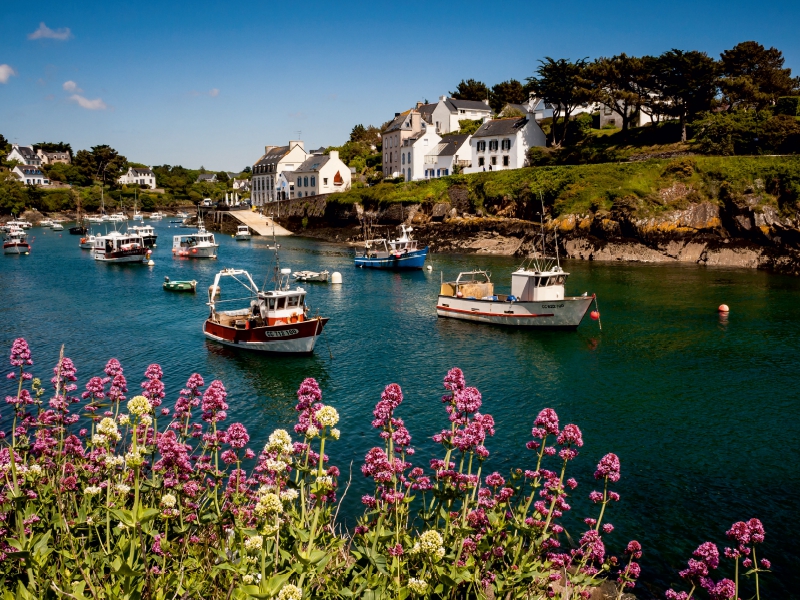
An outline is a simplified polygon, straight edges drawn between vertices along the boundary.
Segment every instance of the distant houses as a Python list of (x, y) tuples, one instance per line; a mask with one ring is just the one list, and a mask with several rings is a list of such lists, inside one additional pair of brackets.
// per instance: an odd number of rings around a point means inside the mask
[(216, 173), (200, 173), (195, 183), (216, 183), (218, 180)]
[(42, 165), (50, 165), (58, 163), (65, 164), (71, 164), (71, 158), (69, 152), (65, 151), (50, 152), (46, 152), (41, 149), (37, 149), (37, 154), (40, 158), (42, 162)]
[(339, 157), (338, 151), (330, 151), (330, 154), (312, 154), (288, 176), (290, 181), (294, 182), (294, 191), (297, 198), (340, 192), (350, 189), (351, 183), (351, 170)]
[(454, 174), (457, 169), (465, 169), (471, 166), (472, 149), (470, 145), (471, 136), (465, 134), (445, 136), (425, 155), (423, 163), (423, 171), (425, 179), (437, 178)]
[(11, 172), (20, 182), (27, 185), (42, 186), (46, 186), (50, 185), (50, 181), (48, 177), (44, 175), (39, 166), (31, 165), (16, 165)]
[(13, 144), (11, 152), (7, 155), (6, 160), (9, 161), (16, 161), (24, 165), (41, 167), (42, 163), (42, 159), (32, 147), (28, 146), (22, 146), (18, 144)]
[(265, 152), (252, 167), (251, 188), (251, 199), (253, 206), (261, 206), (274, 201), (293, 197), (293, 187), (286, 175), (300, 166), (306, 159), (308, 155), (302, 141), (292, 140), (285, 146), (265, 146)]
[(149, 167), (147, 168), (129, 167), (128, 171), (117, 179), (120, 185), (133, 185), (144, 186), (152, 189), (156, 189), (156, 177), (154, 172)]

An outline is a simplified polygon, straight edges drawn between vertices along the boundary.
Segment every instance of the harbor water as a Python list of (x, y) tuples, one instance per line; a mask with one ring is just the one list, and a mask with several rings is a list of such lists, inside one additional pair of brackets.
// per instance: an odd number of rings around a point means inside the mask
[[(305, 283), (312, 311), (331, 319), (312, 357), (278, 357), (230, 349), (205, 340), (200, 327), (208, 312), (206, 291), (217, 271), (225, 267), (246, 268), (260, 285), (273, 265), (272, 239), (256, 237), (245, 243), (217, 233), (220, 259), (203, 261), (172, 258), (171, 236), (181, 232), (165, 221), (155, 225), (159, 236), (153, 266), (102, 264), (78, 247), (78, 237), (41, 228), (29, 230), (30, 256), (1, 256), (0, 348), (6, 357), (14, 337), (26, 337), (33, 351), (35, 374), (48, 381), (62, 344), (77, 366), (80, 388), (114, 356), (122, 362), (131, 394), (138, 389), (147, 365), (156, 362), (163, 366), (170, 409), (190, 374), (223, 381), (229, 393), (228, 421), (242, 420), (252, 437), (250, 446), (258, 450), (274, 428), (292, 428), (297, 385), (307, 376), (319, 380), (325, 402), (339, 409), (342, 438), (325, 449), (342, 472), (342, 488), (352, 470), (352, 481), (340, 513), (349, 527), (361, 509), (359, 497), (370, 489), (359, 471), (365, 452), (381, 442), (370, 426), (373, 407), (387, 383), (400, 383), (406, 398), (399, 411), (413, 437), (416, 464), (424, 466), (438, 452), (430, 437), (449, 424), (441, 402), (442, 378), (455, 365), (483, 395), (483, 412), (494, 415), (497, 435), (488, 440), (489, 472), (531, 467), (532, 453), (525, 449), (534, 417), (544, 406), (556, 409), (562, 423), (577, 423), (586, 442), (570, 473), (579, 480), (567, 525), (573, 538), (580, 537), (581, 518), (597, 515), (587, 496), (594, 488), (594, 464), (609, 451), (621, 456), (622, 478), (615, 488), (623, 498), (605, 514), (616, 530), (606, 537), (606, 548), (618, 554), (631, 538), (643, 544), (643, 579), (636, 592), (643, 598), (675, 582), (694, 548), (706, 540), (725, 546), (725, 532), (734, 521), (757, 517), (763, 521), (768, 535), (759, 556), (770, 558), (775, 573), (762, 578), (762, 598), (800, 598), (800, 551), (795, 542), (800, 493), (800, 410), (798, 382), (800, 280), (753, 271), (702, 268), (692, 265), (657, 265), (568, 262), (567, 294), (597, 293), (603, 328), (587, 317), (576, 332), (518, 331), (435, 317), (435, 303), (442, 271), (446, 279), (475, 267), (490, 270), (498, 292), (507, 294), (517, 258), (468, 255), (431, 255), (432, 271), (398, 273), (354, 269), (351, 249), (300, 237), (279, 238), (281, 267), (342, 272), (343, 285)], [(164, 276), (174, 280), (198, 280), (198, 294), (175, 294), (162, 291)], [(718, 315), (716, 307), (724, 302), (732, 308), (726, 319)], [(0, 407), (0, 425), (7, 429), (9, 409)], [(8, 381), (1, 378), (0, 394), (13, 393)], [(223, 297), (241, 296), (240, 290), (222, 288)]]

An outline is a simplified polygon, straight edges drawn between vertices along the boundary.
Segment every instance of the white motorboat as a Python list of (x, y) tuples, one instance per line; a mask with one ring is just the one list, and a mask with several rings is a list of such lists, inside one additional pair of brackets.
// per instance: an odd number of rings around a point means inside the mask
[(30, 246), (27, 240), (27, 235), (22, 228), (14, 226), (10, 227), (3, 240), (3, 250), (4, 254), (29, 254), (30, 250)]
[(201, 218), (198, 223), (197, 232), (188, 234), (177, 235), (173, 236), (173, 246), (172, 251), (174, 256), (185, 258), (209, 258), (216, 259), (218, 245), (215, 241), (214, 234), (206, 231)]
[(32, 227), (32, 224), (28, 221), (20, 219), (16, 219), (8, 222), (6, 226), (10, 228), (29, 229)]
[(64, 229), (63, 225), (59, 222), (53, 222), (50, 228), (54, 231), (63, 231)]
[(152, 220), (162, 220), (164, 215), (157, 211), (152, 213), (151, 213), (149, 218)]
[(102, 223), (106, 220), (106, 216), (104, 215), (94, 215), (86, 217), (89, 223), (93, 223), (97, 224)]
[(128, 233), (141, 235), (144, 243), (147, 247), (152, 248), (156, 247), (157, 235), (153, 226), (149, 225), (128, 226)]
[(53, 223), (54, 222), (50, 219), (44, 219), (39, 222), (40, 227), (52, 227)]
[(117, 231), (113, 231), (103, 236), (96, 236), (93, 254), (94, 259), (98, 261), (107, 262), (123, 263), (134, 262), (142, 263), (149, 261), (150, 249), (146, 247), (140, 235), (131, 233), (121, 233)]
[(248, 225), (240, 225), (237, 227), (237, 231), (234, 237), (237, 240), (251, 240), (251, 235)]
[(82, 249), (87, 249), (91, 250), (94, 249), (96, 236), (91, 234), (81, 238), (79, 242), (79, 247)]
[(528, 268), (520, 268), (512, 273), (511, 294), (506, 295), (496, 294), (488, 272), (479, 270), (460, 273), (456, 281), (442, 282), (436, 308), (438, 316), (522, 328), (532, 327), (573, 329), (578, 327), (595, 298), (586, 294), (575, 297), (566, 297), (564, 285), (569, 273), (563, 271), (560, 266), (548, 261), (536, 262)]
[(320, 282), (327, 282), (329, 279), (329, 271), (325, 270), (321, 272), (305, 271), (299, 271), (292, 273), (292, 277), (297, 281)]
[(107, 220), (111, 222), (123, 222), (127, 220), (126, 215), (120, 211), (109, 216)]
[(183, 211), (178, 211), (180, 212), (176, 213), (176, 217), (181, 218), (179, 219), (184, 219), (188, 218), (189, 215), (185, 212)]

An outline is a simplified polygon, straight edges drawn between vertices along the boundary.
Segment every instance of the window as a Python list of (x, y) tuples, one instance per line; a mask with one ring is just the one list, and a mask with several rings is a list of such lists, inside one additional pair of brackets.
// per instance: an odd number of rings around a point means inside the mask
[(492, 151), (497, 151), (498, 149), (498, 141), (496, 140), (491, 140), (489, 143), (489, 150)]
[(509, 157), (510, 156), (506, 155), (504, 156), (503, 157), (503, 166), (508, 167), (509, 165)]
[(328, 178), (323, 178), (323, 185), (327, 186), (328, 184)]
[(401, 163), (404, 164), (405, 164), (406, 160), (405, 154), (403, 153), (401, 157)]
[(303, 180), (303, 185), (304, 187), (308, 187), (309, 185), (308, 177), (304, 177)]
[(316, 184), (316, 180), (315, 176), (312, 176), (311, 179), (311, 185), (313, 188)]
[(485, 162), (485, 161), (484, 157), (479, 157), (478, 161), (478, 165), (479, 167), (484, 166)]
[(612, 110), (610, 106), (605, 106), (604, 109), (604, 114), (607, 115), (607, 116), (612, 114)]
[(505, 139), (503, 140), (502, 141), (502, 150), (510, 150), (511, 142), (511, 140), (509, 139)]
[(478, 152), (482, 152), (485, 151), (486, 147), (486, 145), (485, 141), (480, 141), (478, 142), (477, 143), (477, 150)]
[(497, 158), (496, 156), (492, 156), (491, 159), (491, 163), (492, 165), (496, 165), (497, 163)]
[(287, 306), (288, 308), (297, 307), (299, 298), (298, 296), (289, 296), (288, 299)]
[(444, 176), (448, 176), (449, 174), (449, 170), (445, 168), (444, 170), (443, 168), (443, 174)]
[(281, 310), (285, 308), (285, 305), (286, 297), (279, 297), (277, 303), (277, 310)]

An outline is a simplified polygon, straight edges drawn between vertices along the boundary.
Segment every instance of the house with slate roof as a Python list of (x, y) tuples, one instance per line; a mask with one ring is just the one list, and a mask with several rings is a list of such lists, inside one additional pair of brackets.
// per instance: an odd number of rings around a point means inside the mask
[(68, 151), (45, 152), (40, 147), (37, 151), (37, 154), (42, 161), (42, 165), (49, 165), (58, 163), (65, 164), (71, 164), (71, 158)]
[(292, 172), (287, 174), (287, 178), (294, 183), (294, 193), (297, 198), (348, 191), (351, 185), (351, 170), (339, 157), (338, 151), (330, 151), (329, 155), (312, 154)]
[(432, 127), (426, 127), (411, 136), (404, 139), (400, 148), (401, 175), (406, 181), (419, 180), (425, 179), (425, 169), (424, 165), (425, 157), (442, 139), (439, 135), (435, 133)]
[(536, 146), (546, 147), (546, 136), (534, 118), (532, 112), (525, 117), (516, 117), (487, 120), (473, 135), (470, 142), (472, 152), (471, 167), (465, 169), (465, 173), (514, 169), (521, 168), (527, 165), (527, 153), (529, 148)]
[(460, 130), (459, 120), (484, 120), (492, 116), (492, 111), (488, 104), (488, 100), (482, 101), (461, 100), (445, 96), (441, 96), (435, 105), (423, 105), (425, 110), (420, 109), (425, 116), (425, 120), (428, 124), (433, 125), (435, 131), (440, 135)]
[(472, 150), (470, 144), (471, 136), (464, 134), (444, 136), (439, 142), (428, 151), (423, 160), (423, 175), (425, 179), (437, 178), (454, 174), (456, 169), (468, 169), (471, 165)]
[(216, 173), (202, 173), (198, 175), (196, 183), (217, 183), (217, 177)]
[(145, 168), (129, 167), (128, 171), (117, 179), (121, 185), (132, 185), (145, 186), (151, 189), (156, 189), (156, 177), (153, 171), (149, 168)]
[(394, 118), (382, 133), (383, 167), (384, 178), (407, 176), (403, 160), (403, 144), (406, 139), (420, 133), (428, 125), (422, 120), (420, 112), (414, 109), (401, 113), (396, 113)]
[(49, 178), (45, 175), (44, 175), (39, 166), (29, 165), (16, 165), (11, 172), (20, 182), (27, 185), (44, 186), (51, 185)]
[(254, 206), (262, 206), (267, 203), (292, 197), (291, 190), (286, 188), (284, 184), (288, 181), (288, 177), (280, 178), (280, 174), (287, 174), (298, 168), (308, 157), (303, 141), (289, 141), (288, 146), (265, 146), (265, 153), (253, 166), (250, 186), (251, 192), (251, 201)]
[(41, 167), (42, 163), (41, 157), (36, 153), (32, 147), (28, 146), (22, 146), (18, 144), (13, 144), (11, 152), (8, 155), (6, 159), (8, 162), (15, 160), (24, 165)]

